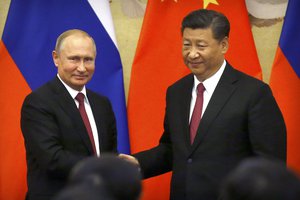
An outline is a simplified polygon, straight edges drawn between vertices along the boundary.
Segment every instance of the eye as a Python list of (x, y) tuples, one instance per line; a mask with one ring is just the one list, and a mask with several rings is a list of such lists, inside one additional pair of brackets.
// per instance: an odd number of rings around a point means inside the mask
[(92, 62), (94, 59), (90, 57), (88, 57), (83, 59), (85, 60), (83, 61), (88, 62)]
[(197, 48), (200, 49), (204, 49), (209, 46), (206, 44), (199, 43), (201, 44), (197, 44)]
[(191, 47), (191, 43), (187, 42), (183, 42), (182, 47), (183, 50), (187, 50)]
[(76, 56), (72, 56), (67, 58), (71, 61), (76, 61), (80, 60), (80, 58)]
[(183, 46), (191, 46), (191, 44), (187, 42), (185, 42), (184, 41)]

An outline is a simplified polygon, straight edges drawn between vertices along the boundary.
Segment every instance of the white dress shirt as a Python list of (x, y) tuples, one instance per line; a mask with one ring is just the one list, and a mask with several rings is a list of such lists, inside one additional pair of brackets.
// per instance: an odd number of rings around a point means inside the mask
[[(218, 71), (215, 74), (204, 81), (202, 82), (205, 88), (205, 90), (203, 94), (203, 105), (201, 117), (204, 113), (210, 100), (215, 89), (222, 75), (226, 65), (226, 63), (225, 59), (222, 65)], [(191, 118), (194, 108), (197, 96), (197, 92), (196, 89), (198, 84), (201, 83), (194, 74), (194, 85), (192, 91), (192, 97), (191, 99), (190, 110), (189, 120), (190, 122)]]
[(97, 127), (95, 121), (91, 107), (86, 94), (86, 90), (85, 85), (82, 90), (83, 91), (79, 91), (75, 90), (69, 86), (62, 80), (58, 74), (57, 75), (58, 77), (63, 84), (66, 88), (69, 93), (74, 100), (75, 104), (76, 104), (77, 108), (79, 108), (79, 104), (77, 100), (75, 100), (75, 98), (79, 92), (83, 93), (85, 97), (84, 100), (84, 104), (87, 115), (91, 126), (92, 131), (95, 144), (96, 149), (96, 153), (98, 157), (100, 156), (100, 152), (98, 134)]

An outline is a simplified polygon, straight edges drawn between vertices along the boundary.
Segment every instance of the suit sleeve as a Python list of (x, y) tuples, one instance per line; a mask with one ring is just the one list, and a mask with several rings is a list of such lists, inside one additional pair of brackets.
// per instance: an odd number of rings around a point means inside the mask
[(84, 155), (75, 154), (65, 149), (63, 145), (62, 136), (61, 131), (58, 125), (58, 120), (51, 109), (37, 96), (29, 95), (25, 100), (22, 107), (21, 114), (21, 127), (25, 142), (27, 157), (27, 162), (29, 162), (29, 167), (39, 168), (50, 174), (48, 175), (59, 177), (66, 178), (68, 175), (72, 167), (79, 161), (84, 158)]
[(248, 120), (248, 124), (249, 136), (253, 151), (255, 155), (279, 159), (286, 162), (286, 129), (283, 117), (281, 112), (272, 94), (271, 90), (268, 85), (264, 84), (253, 96), (252, 102), (250, 104)]

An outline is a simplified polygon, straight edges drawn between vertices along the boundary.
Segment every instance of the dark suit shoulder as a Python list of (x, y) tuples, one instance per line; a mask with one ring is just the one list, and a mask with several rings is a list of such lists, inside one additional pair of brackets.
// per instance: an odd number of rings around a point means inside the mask
[(256, 105), (257, 105), (258, 102), (267, 101), (270, 106), (271, 103), (275, 107), (277, 107), (275, 98), (274, 97), (271, 89), (269, 85), (262, 81), (235, 69), (229, 65), (225, 69), (216, 89), (217, 90), (218, 88), (222, 88), (227, 91), (229, 91), (233, 89), (234, 91), (235, 96), (238, 96), (239, 100), (240, 103), (244, 102), (248, 102), (248, 107), (252, 107)]
[(49, 101), (53, 95), (53, 90), (51, 89), (52, 87), (51, 88), (52, 83), (51, 82), (53, 81), (50, 81), (46, 83), (30, 93), (26, 96), (25, 101), (31, 99), (29, 100), (40, 99), (37, 101)]
[(107, 97), (103, 95), (93, 91), (89, 89), (87, 89), (87, 93), (88, 97), (95, 98), (99, 100), (105, 101), (109, 101), (108, 97)]
[(87, 96), (91, 104), (95, 106), (96, 105), (101, 105), (102, 107), (104, 106), (110, 109), (112, 109), (112, 106), (110, 101), (109, 98), (103, 95), (96, 92), (92, 91), (88, 89), (87, 90)]
[(232, 85), (237, 87), (241, 90), (247, 91), (250, 92), (250, 91), (255, 92), (263, 88), (267, 90), (271, 90), (269, 86), (269, 85), (258, 79), (238, 70), (234, 68), (228, 63), (227, 63), (226, 67), (223, 73), (219, 82), (219, 86), (220, 84), (225, 85)]
[(178, 90), (185, 89), (190, 86), (193, 85), (194, 78), (193, 80), (193, 74), (189, 74), (187, 75), (182, 78), (178, 80), (174, 83), (168, 87), (168, 91)]
[(275, 101), (272, 91), (269, 85), (261, 80), (260, 80), (256, 78), (239, 71), (236, 70), (239, 77), (240, 87), (241, 85), (240, 89), (242, 89), (254, 96), (252, 97), (257, 96), (259, 99), (262, 95), (264, 96), (266, 95), (273, 99), (273, 101)]
[(263, 86), (261, 85), (267, 85), (267, 84), (260, 80), (245, 73), (235, 69), (234, 70), (239, 80), (241, 80), (247, 83), (251, 83), (251, 84)]

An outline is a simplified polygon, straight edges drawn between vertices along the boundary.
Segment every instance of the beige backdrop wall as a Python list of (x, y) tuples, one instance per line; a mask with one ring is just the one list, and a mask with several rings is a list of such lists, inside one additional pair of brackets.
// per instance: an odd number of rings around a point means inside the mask
[[(122, 0), (111, 0), (111, 10), (114, 22), (116, 35), (119, 49), (123, 66), (126, 100), (129, 88), (131, 68), (139, 35), (142, 24), (143, 18), (141, 17), (130, 17), (124, 14), (122, 4)], [(252, 29), (253, 34), (260, 62), (263, 72), (264, 81), (268, 83), (269, 81), (271, 68), (273, 61), (281, 30), (282, 26), (282, 20), (278, 20), (270, 25), (261, 27), (253, 26)], [(0, 0), (0, 36), (2, 37), (3, 30), (5, 23), (9, 6), (10, 0)], [(142, 3), (146, 3), (146, 0), (143, 0)]]

